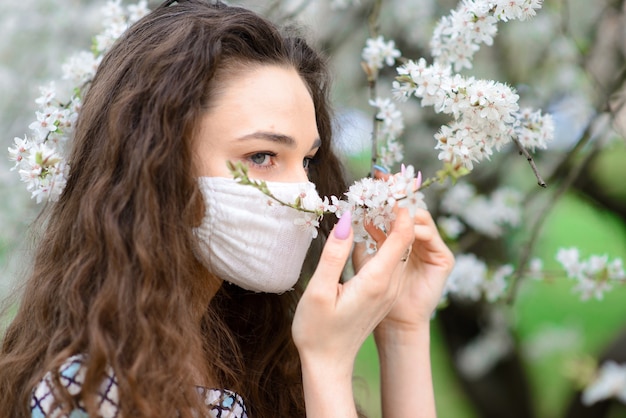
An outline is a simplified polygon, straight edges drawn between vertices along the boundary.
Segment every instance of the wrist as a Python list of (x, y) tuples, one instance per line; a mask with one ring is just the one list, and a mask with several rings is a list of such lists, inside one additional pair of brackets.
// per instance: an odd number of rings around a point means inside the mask
[(307, 417), (320, 418), (331, 416), (345, 418), (356, 418), (357, 416), (352, 386), (352, 380), (353, 362), (333, 362), (310, 356), (306, 356), (301, 359), (302, 375)]
[(327, 379), (337, 381), (346, 381), (351, 382), (354, 365), (354, 359), (332, 359), (324, 356), (306, 355), (300, 354), (302, 372), (303, 376), (306, 375), (321, 379)]
[(413, 347), (417, 345), (430, 344), (430, 320), (408, 324), (404, 323), (400, 324), (393, 322), (382, 321), (374, 331), (374, 339), (379, 349), (389, 347)]

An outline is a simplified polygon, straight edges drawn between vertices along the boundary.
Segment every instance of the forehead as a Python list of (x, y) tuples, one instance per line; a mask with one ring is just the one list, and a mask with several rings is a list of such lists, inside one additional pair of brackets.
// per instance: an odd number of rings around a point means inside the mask
[(254, 131), (276, 132), (309, 142), (318, 137), (313, 100), (306, 85), (294, 68), (285, 66), (265, 65), (237, 71), (222, 76), (215, 96), (202, 121), (205, 129), (226, 136), (221, 139), (235, 138), (247, 135)]

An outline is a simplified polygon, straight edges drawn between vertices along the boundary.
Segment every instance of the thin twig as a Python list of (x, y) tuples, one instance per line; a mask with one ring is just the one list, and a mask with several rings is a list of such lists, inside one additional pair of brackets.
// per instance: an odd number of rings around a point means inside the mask
[(370, 37), (374, 38), (378, 36), (380, 11), (382, 7), (382, 0), (376, 0), (373, 5), (372, 9), (368, 17), (368, 22)]
[[(375, 174), (374, 166), (378, 163), (378, 137), (381, 120), (377, 117), (378, 111), (375, 109), (373, 116), (372, 138), (371, 151), (371, 157), (370, 176), (373, 178)], [(378, 20), (380, 15), (380, 11), (382, 6), (382, 0), (376, 0), (372, 8), (368, 17), (368, 24), (370, 37), (375, 38), (378, 33), (379, 24)], [(367, 75), (369, 96), (370, 101), (374, 101), (377, 97), (376, 88), (378, 73), (378, 69), (370, 67), (364, 63), (363, 67)]]
[[(520, 284), (536, 242), (538, 239), (544, 224), (548, 217), (547, 214), (549, 211), (565, 193), (579, 176), (585, 166), (603, 145), (603, 142), (599, 136), (595, 142), (592, 149), (583, 157), (582, 161), (578, 162), (570, 172), (551, 198), (546, 203), (542, 209), (537, 211), (538, 215), (532, 227), (529, 239), (523, 247), (521, 253), (515, 273), (512, 278), (508, 296), (507, 295), (506, 302), (511, 305), (515, 299)], [(588, 138), (583, 142), (589, 142)], [(592, 134), (588, 133), (589, 137)]]
[(538, 182), (538, 185), (542, 187), (542, 188), (546, 188), (547, 186), (546, 182), (542, 178), (531, 155), (529, 154), (528, 150), (523, 147), (517, 138), (513, 138), (513, 142), (517, 145), (520, 155), (524, 155), (528, 162)]

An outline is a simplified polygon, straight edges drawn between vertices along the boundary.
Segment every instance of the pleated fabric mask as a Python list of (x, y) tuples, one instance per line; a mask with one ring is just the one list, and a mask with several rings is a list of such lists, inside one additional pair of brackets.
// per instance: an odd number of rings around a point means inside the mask
[[(219, 177), (198, 177), (198, 183), (205, 202), (205, 212), (201, 225), (195, 228), (194, 232), (198, 239), (196, 255), (203, 265), (211, 272), (220, 278), (246, 289), (257, 292), (282, 293), (292, 289), (299, 277), (305, 257), (313, 237), (312, 231), (297, 223), (303, 216), (302, 212), (279, 204), (254, 187), (240, 184), (235, 179)], [(284, 202), (293, 203), (299, 195), (305, 207), (313, 207), (320, 199), (313, 182), (288, 183), (278, 182), (267, 182), (268, 188), (274, 196)]]

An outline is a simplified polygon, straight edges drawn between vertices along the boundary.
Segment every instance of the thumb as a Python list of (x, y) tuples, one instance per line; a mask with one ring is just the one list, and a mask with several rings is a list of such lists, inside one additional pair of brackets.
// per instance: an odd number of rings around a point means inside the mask
[(307, 289), (312, 287), (317, 288), (323, 291), (329, 287), (336, 287), (342, 272), (352, 249), (352, 239), (353, 233), (351, 225), (352, 221), (350, 211), (345, 211), (331, 232), (324, 246), (319, 262), (315, 271), (308, 284)]

